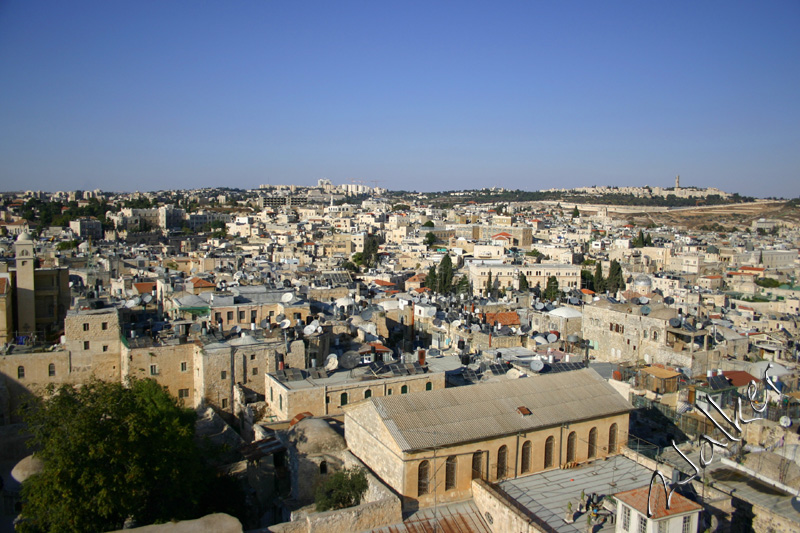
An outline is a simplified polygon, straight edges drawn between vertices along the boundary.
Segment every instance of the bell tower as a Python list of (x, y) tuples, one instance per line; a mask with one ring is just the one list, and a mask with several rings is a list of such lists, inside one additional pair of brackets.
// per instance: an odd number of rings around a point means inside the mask
[(17, 326), (19, 334), (26, 335), (33, 333), (36, 329), (35, 286), (34, 278), (35, 265), (34, 242), (28, 233), (24, 232), (17, 237), (14, 246), (16, 261), (16, 292), (15, 296), (16, 304)]

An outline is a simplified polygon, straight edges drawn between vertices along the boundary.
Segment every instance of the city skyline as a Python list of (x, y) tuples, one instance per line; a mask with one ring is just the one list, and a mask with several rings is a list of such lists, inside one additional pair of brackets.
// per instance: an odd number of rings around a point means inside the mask
[(261, 184), (313, 185), (322, 177), (341, 184), (357, 179), (392, 190), (436, 191), (498, 187), (527, 190), (609, 185), (670, 187), (679, 173), (682, 187), (713, 187), (750, 196), (800, 197), (800, 103), (795, 95), (800, 77), (800, 37), (794, 31), (800, 8), (793, 2), (647, 5), (633, 2), (554, 4), (527, 3), (435, 5), (307, 2), (301, 5), (266, 2), (221, 6), (182, 2), (164, 4), (8, 1), (0, 9), (0, 95), (0, 184), (2, 189), (143, 191), (223, 186), (254, 189)]

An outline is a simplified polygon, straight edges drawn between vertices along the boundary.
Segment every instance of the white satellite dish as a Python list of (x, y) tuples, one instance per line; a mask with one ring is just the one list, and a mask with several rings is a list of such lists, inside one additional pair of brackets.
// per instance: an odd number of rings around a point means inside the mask
[(284, 303), (288, 303), (292, 301), (294, 297), (295, 296), (291, 293), (286, 292), (288, 293), (283, 294), (280, 300)]
[(327, 356), (324, 366), (325, 370), (330, 371), (335, 371), (338, 367), (338, 358), (336, 354), (332, 353)]
[(316, 331), (317, 334), (321, 334), (323, 332), (323, 328), (321, 326), (317, 326)]
[(291, 325), (291, 320), (287, 319), (285, 319), (281, 321), (279, 325), (281, 329), (288, 329)]
[(461, 322), (460, 320), (456, 320), (452, 322), (452, 327), (453, 327), (457, 328), (461, 326)]
[(136, 306), (140, 305), (142, 301), (141, 297), (140, 296), (136, 296), (131, 300), (135, 303), (132, 305)]
[(124, 304), (124, 307), (129, 309), (134, 307), (137, 305), (134, 299), (128, 299), (130, 300), (126, 300)]
[(147, 293), (149, 294), (144, 294), (142, 297), (142, 301), (145, 305), (151, 302), (153, 298), (151, 294)]
[(531, 370), (538, 373), (539, 372), (544, 369), (544, 364), (542, 360), (537, 358), (536, 359), (532, 359), (529, 366)]
[(241, 327), (237, 325), (231, 328), (231, 331), (235, 334), (237, 334), (241, 332)]
[(303, 332), (304, 335), (307, 336), (313, 335), (316, 331), (316, 328), (312, 325), (308, 325), (304, 327)]
[(792, 423), (791, 419), (787, 416), (783, 416), (779, 418), (779, 423), (782, 427), (786, 428), (791, 427)]
[(320, 327), (320, 323), (319, 320), (316, 319), (312, 321), (310, 325), (316, 328)]

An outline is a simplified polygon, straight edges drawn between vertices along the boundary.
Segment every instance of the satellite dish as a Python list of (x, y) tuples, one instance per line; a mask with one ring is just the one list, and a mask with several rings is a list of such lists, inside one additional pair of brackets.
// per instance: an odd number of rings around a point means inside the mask
[(541, 302), (537, 302), (534, 307), (535, 307), (536, 310), (540, 310), (544, 309), (545, 305), (542, 303)]
[(456, 328), (460, 327), (461, 325), (461, 321), (459, 320), (455, 320), (452, 322), (452, 326)]
[(319, 320), (316, 319), (312, 321), (310, 325), (314, 327), (314, 328), (318, 328), (320, 327), (320, 323)]
[(681, 325), (681, 320), (678, 318), (670, 318), (669, 321), (669, 325), (674, 328), (679, 328)]
[(360, 363), (361, 359), (361, 355), (356, 351), (348, 351), (343, 354), (339, 362), (340, 366), (345, 369), (352, 369), (356, 367)]
[(547, 335), (547, 342), (549, 343), (553, 343), (557, 341), (558, 339), (558, 338), (555, 334), (551, 333)]
[(267, 319), (263, 319), (260, 323), (260, 328), (265, 329), (268, 327), (269, 323)]
[(135, 303), (132, 305), (136, 306), (141, 305), (141, 303), (142, 301), (140, 296), (136, 296), (131, 300)]
[(479, 324), (473, 324), (470, 329), (474, 333), (479, 333), (481, 330), (481, 328)]
[(291, 322), (289, 319), (285, 319), (281, 321), (279, 325), (281, 329), (287, 329), (291, 326)]
[(317, 334), (321, 334), (323, 332), (323, 328), (321, 326), (317, 326), (316, 331)]
[(541, 359), (535, 358), (537, 359), (532, 359), (529, 366), (531, 370), (538, 373), (539, 372), (544, 369), (544, 363)]
[(664, 303), (668, 305), (672, 305), (675, 301), (673, 297), (672, 297), (669, 296), (664, 298)]
[(276, 316), (276, 322), (282, 322), (285, 318), (286, 320), (286, 315), (282, 313)]
[(575, 343), (579, 341), (579, 337), (577, 335), (573, 334), (569, 335), (568, 335), (566, 340), (571, 343)]
[(144, 305), (145, 303), (145, 305), (151, 302), (153, 298), (151, 294), (147, 293), (149, 294), (144, 294), (141, 298)]
[(782, 427), (786, 428), (791, 427), (792, 423), (791, 419), (787, 416), (783, 416), (779, 418), (779, 423)]
[(635, 305), (639, 305), (640, 301), (638, 297), (634, 297), (631, 299), (631, 303)]
[(651, 310), (651, 309), (649, 306), (645, 305), (641, 307), (641, 314), (646, 316), (650, 314)]
[(335, 371), (338, 367), (338, 358), (336, 354), (330, 353), (326, 358), (324, 365), (325, 370), (330, 371)]
[(231, 328), (231, 331), (235, 334), (237, 334), (241, 332), (241, 327), (237, 325)]
[(294, 297), (295, 296), (291, 293), (287, 292), (281, 296), (281, 302), (286, 303), (288, 303), (292, 301)]
[(135, 307), (137, 304), (135, 300), (136, 299), (129, 299), (124, 303), (124, 307), (129, 309)]
[(642, 296), (642, 297), (639, 298), (639, 302), (642, 304), (647, 304), (650, 302), (650, 298)]
[(360, 314), (361, 319), (365, 321), (370, 321), (373, 315), (373, 310), (369, 308), (368, 308), (363, 311)]
[(303, 328), (303, 333), (305, 336), (309, 336), (314, 334), (316, 332), (316, 328), (312, 325), (308, 325)]

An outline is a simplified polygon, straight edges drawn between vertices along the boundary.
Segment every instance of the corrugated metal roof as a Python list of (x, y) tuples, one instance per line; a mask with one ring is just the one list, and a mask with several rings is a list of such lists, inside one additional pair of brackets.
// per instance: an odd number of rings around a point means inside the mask
[[(633, 407), (593, 370), (585, 369), (564, 373), (488, 383), (414, 394), (373, 398), (372, 402), (401, 450), (408, 451), (444, 446), (554, 426), (564, 423), (604, 416), (630, 411)], [(532, 415), (522, 416), (516, 411), (519, 406), (529, 407)]]

